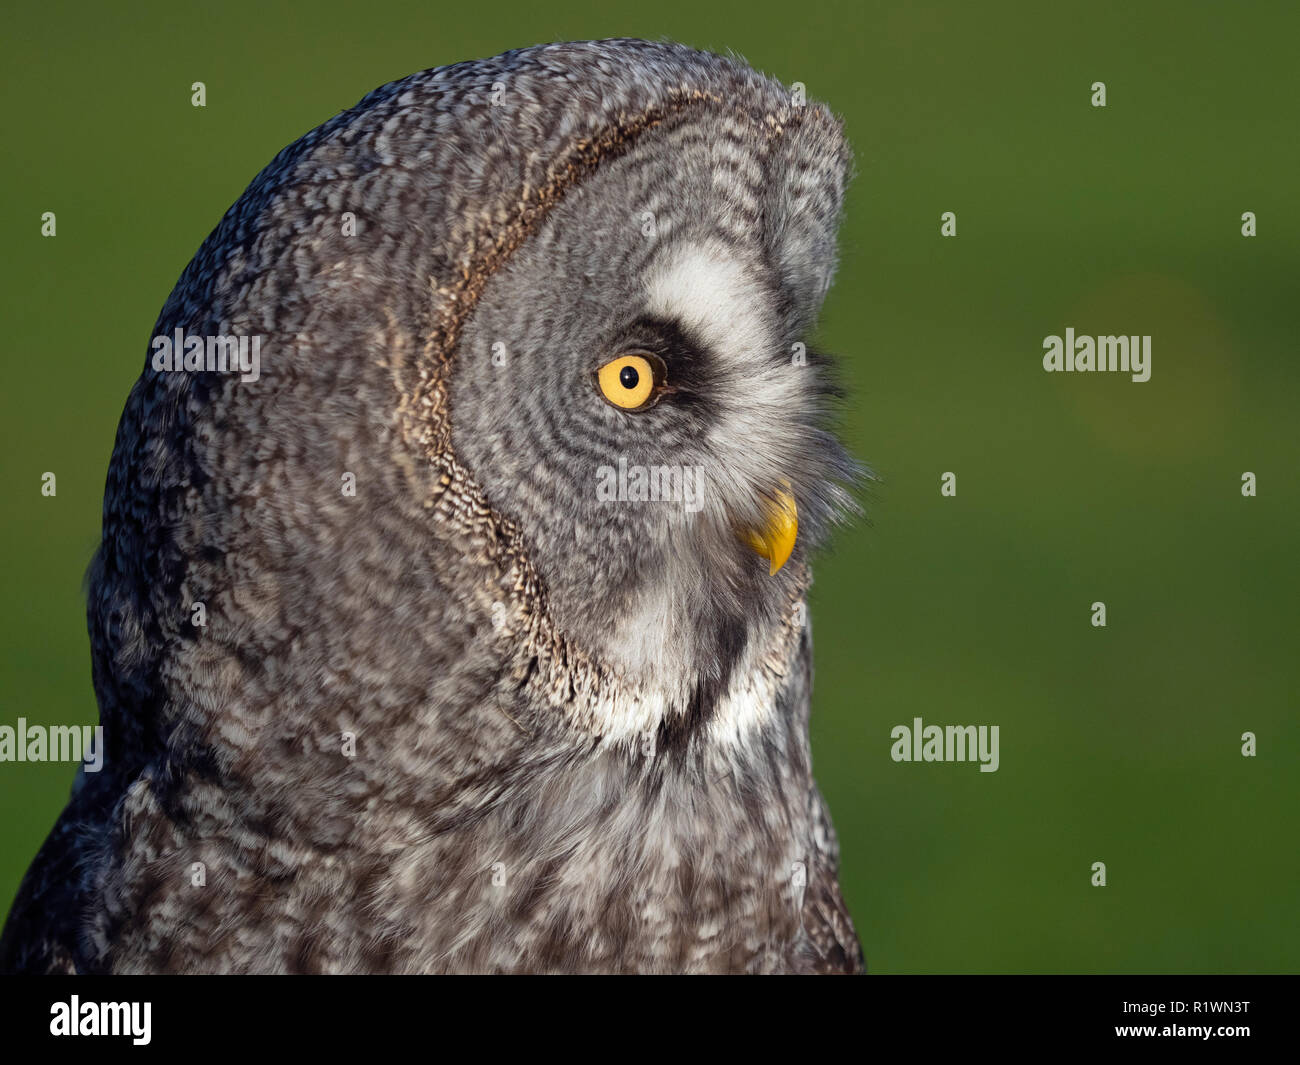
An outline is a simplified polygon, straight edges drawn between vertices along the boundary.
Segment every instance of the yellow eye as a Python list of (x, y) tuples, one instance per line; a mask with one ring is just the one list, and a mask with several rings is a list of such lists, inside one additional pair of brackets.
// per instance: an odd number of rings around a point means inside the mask
[(619, 408), (632, 411), (646, 408), (657, 398), (659, 385), (663, 383), (664, 372), (662, 363), (654, 356), (638, 354), (629, 354), (617, 357), (599, 368), (596, 375), (598, 386), (604, 398)]

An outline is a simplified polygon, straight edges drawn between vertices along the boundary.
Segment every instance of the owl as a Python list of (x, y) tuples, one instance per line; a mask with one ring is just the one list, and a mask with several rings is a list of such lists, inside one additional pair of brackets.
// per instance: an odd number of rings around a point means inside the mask
[(4, 932), (0, 962), (7, 971), (234, 973), (852, 973), (864, 957), (838, 886), (838, 841), (811, 772), (808, 731), (813, 658), (806, 601), (810, 556), (852, 509), (860, 469), (834, 436), (835, 374), (805, 343), (832, 278), (849, 151), (833, 114), (738, 61), (668, 43), (610, 40), (538, 46), (417, 74), (384, 86), (283, 150), (243, 193), (191, 260), (164, 306), (119, 426), (105, 491), (102, 541), (88, 573), (88, 619), (106, 759), (99, 773), (80, 771), (69, 802), (26, 876)]

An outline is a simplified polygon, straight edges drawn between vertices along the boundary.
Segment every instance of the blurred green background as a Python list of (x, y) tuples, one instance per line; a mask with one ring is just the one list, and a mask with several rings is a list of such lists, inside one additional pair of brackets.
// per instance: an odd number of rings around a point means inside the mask
[[(153, 4), (122, 10), (49, 2), (5, 12), (2, 210), (4, 217), (3, 543), (8, 572), (0, 642), (0, 724), (95, 721), (81, 580), (97, 540), (105, 474), (124, 397), (142, 366), (154, 318), (184, 265), (249, 180), (279, 149), (378, 85), (418, 70), (543, 41), (633, 35), (734, 52), (841, 113), (856, 154), (838, 275), (817, 341), (842, 355), (852, 393), (844, 428), (852, 448), (879, 473), (866, 523), (842, 535), (816, 572), (814, 755), (843, 845), (843, 884), (873, 971), (1228, 972), (1300, 970), (1300, 738), (1296, 710), (1298, 291), (1300, 132), (1300, 8), (1293, 4), (1099, 3), (1052, 5), (749, 2), (553, 3)], [(70, 765), (0, 764), (0, 907), (5, 907), (68, 794)], [(1041, 340), (1070, 326), (1082, 334), (1152, 334), (1153, 379), (1043, 373)], [(933, 724), (999, 724), (1002, 766), (893, 763), (889, 730), (918, 716)], [(58, 237), (40, 237), (40, 214), (57, 212)], [(1092, 601), (1107, 602), (1108, 627), (1091, 627)], [(956, 212), (958, 236), (940, 237), (941, 212)], [(58, 497), (40, 496), (42, 472), (57, 472)], [(1092, 862), (1107, 862), (1108, 887), (1090, 886)], [(194, 80), (207, 83), (207, 109), (189, 105)], [(940, 497), (942, 472), (958, 474), (958, 496)], [(1242, 758), (1240, 735), (1258, 734), (1258, 757)], [(1245, 470), (1258, 474), (1258, 498), (1240, 495)], [(1092, 82), (1106, 82), (1107, 108), (1090, 106)], [(1257, 213), (1258, 237), (1241, 236), (1241, 213)]]

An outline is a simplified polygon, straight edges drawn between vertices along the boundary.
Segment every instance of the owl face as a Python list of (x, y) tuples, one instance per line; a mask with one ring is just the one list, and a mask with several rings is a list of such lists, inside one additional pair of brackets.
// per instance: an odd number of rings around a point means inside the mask
[(676, 699), (701, 675), (721, 678), (762, 628), (775, 623), (806, 582), (805, 560), (845, 503), (853, 466), (827, 427), (832, 389), (824, 359), (807, 350), (808, 333), (830, 280), (845, 161), (843, 143), (823, 112), (792, 113), (783, 128), (727, 107), (701, 107), (644, 133), (630, 150), (603, 161), (550, 212), (545, 222), (487, 282), (461, 337), (449, 391), (454, 448), (496, 508), (520, 526), (556, 626), (635, 683), (659, 687)]

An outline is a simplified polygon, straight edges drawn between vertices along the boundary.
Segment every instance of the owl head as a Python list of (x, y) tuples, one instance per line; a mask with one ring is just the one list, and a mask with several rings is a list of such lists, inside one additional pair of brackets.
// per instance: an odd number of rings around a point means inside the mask
[[(200, 677), (217, 692), (272, 684), (261, 672), (277, 662), (276, 683), (319, 705), (332, 691), (353, 714), (379, 691), (404, 705), (472, 683), (448, 670), (508, 673), (516, 687), (562, 709), (574, 727), (616, 740), (659, 728), (685, 736), (725, 694), (737, 669), (768, 670), (803, 626), (791, 621), (808, 583), (808, 558), (849, 503), (856, 468), (831, 433), (832, 375), (808, 341), (836, 264), (835, 240), (850, 153), (830, 112), (737, 61), (668, 44), (621, 40), (542, 46), (415, 75), (384, 87), (285, 150), (252, 184), (194, 258), (154, 330), (261, 336), (260, 378), (144, 374), (127, 408), (110, 477), (103, 552), (92, 577), (91, 616), (102, 702), (138, 704), (143, 689), (167, 717), (169, 677)], [(186, 630), (185, 603), (207, 602), (210, 627), (200, 640)]]

